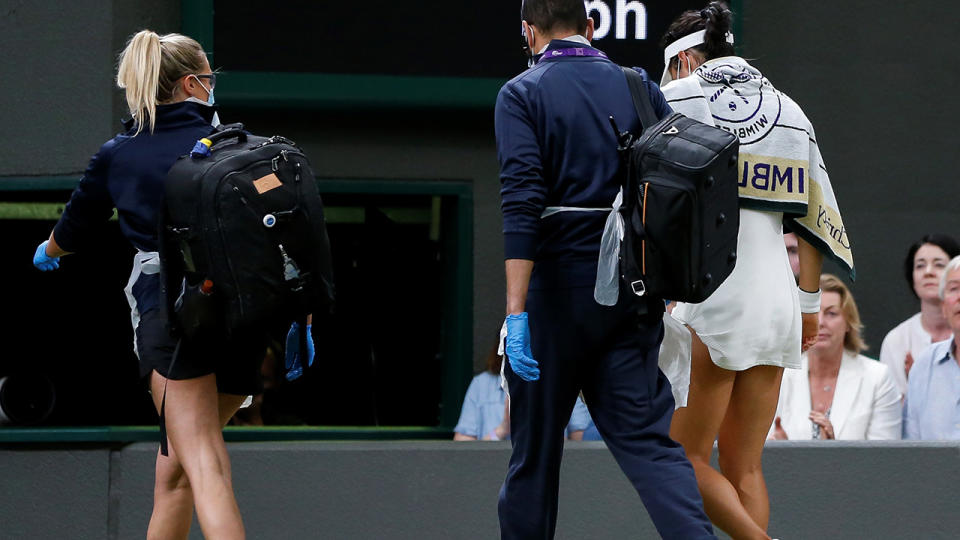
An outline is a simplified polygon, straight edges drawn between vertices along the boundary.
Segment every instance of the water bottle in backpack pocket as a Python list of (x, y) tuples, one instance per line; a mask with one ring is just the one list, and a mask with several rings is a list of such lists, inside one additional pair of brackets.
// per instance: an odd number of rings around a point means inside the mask
[(198, 283), (190, 284), (185, 277), (181, 283), (181, 290), (174, 303), (174, 311), (177, 321), (177, 327), (181, 329), (187, 338), (194, 339), (204, 336), (213, 337), (222, 333), (222, 326), (223, 314), (217, 298), (213, 293), (214, 289), (212, 280), (206, 279)]

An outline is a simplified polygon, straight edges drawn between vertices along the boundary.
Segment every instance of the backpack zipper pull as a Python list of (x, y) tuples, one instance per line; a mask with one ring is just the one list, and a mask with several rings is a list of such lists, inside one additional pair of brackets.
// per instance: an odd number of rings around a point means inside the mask
[(300, 271), (298, 266), (295, 261), (288, 256), (282, 244), (278, 244), (279, 249), (283, 260), (283, 270), (284, 280), (286, 281), (293, 291), (299, 291), (303, 285), (300, 281)]
[(237, 186), (232, 186), (233, 191), (238, 195), (241, 201), (244, 205), (248, 205), (248, 203), (246, 199), (243, 195), (242, 193)]

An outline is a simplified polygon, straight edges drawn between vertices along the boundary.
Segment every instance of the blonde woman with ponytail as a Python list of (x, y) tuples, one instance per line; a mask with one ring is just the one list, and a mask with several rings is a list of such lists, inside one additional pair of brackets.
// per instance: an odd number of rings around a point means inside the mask
[(159, 35), (146, 29), (132, 36), (120, 58), (116, 84), (124, 90), (132, 119), (124, 123), (124, 131), (106, 143), (94, 155), (49, 239), (39, 245), (34, 256), (34, 266), (45, 271), (58, 268), (60, 257), (86, 248), (116, 208), (122, 233), (138, 249), (126, 291), (135, 335), (134, 347), (144, 376), (149, 375), (153, 398), (159, 411), (165, 390), (165, 421), (169, 442), (169, 455), (157, 455), (153, 512), (147, 538), (187, 538), (195, 507), (205, 538), (244, 538), (245, 532), (233, 492), (229, 462), (221, 429), (248, 395), (260, 392), (259, 367), (266, 345), (266, 336), (251, 336), (248, 343), (223, 344), (214, 350), (179, 342), (168, 332), (164, 304), (160, 298), (160, 264), (158, 256), (158, 223), (167, 172), (179, 156), (189, 152), (197, 140), (210, 134), (217, 122), (213, 96), (216, 79), (201, 47), (194, 39), (178, 34)]

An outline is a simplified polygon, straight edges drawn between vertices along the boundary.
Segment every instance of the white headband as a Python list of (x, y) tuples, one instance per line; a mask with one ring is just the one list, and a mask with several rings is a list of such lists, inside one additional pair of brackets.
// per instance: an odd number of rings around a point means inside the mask
[[(664, 50), (664, 63), (665, 65), (663, 75), (661, 79), (661, 87), (669, 83), (672, 79), (669, 72), (669, 63), (671, 58), (688, 49), (705, 43), (705, 38), (706, 30), (700, 30), (679, 39), (668, 45)], [(726, 42), (730, 44), (734, 44), (734, 35), (729, 31), (726, 35)]]
[[(668, 64), (670, 59), (677, 55), (682, 51), (705, 43), (705, 38), (706, 30), (701, 30), (683, 37), (668, 45), (664, 50), (664, 63)], [(730, 44), (734, 44), (734, 36), (729, 31), (726, 35), (726, 42)]]

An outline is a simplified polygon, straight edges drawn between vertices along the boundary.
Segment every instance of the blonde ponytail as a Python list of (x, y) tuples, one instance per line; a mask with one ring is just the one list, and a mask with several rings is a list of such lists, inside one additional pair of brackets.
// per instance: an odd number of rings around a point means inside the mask
[(157, 105), (169, 102), (174, 98), (177, 81), (186, 74), (199, 73), (203, 66), (204, 53), (198, 42), (188, 37), (178, 34), (168, 34), (161, 36), (150, 30), (143, 30), (132, 36), (121, 55), (117, 76), (117, 85), (125, 90), (127, 104), (136, 125), (136, 135), (141, 132), (145, 124), (149, 125), (150, 133), (154, 131)]

